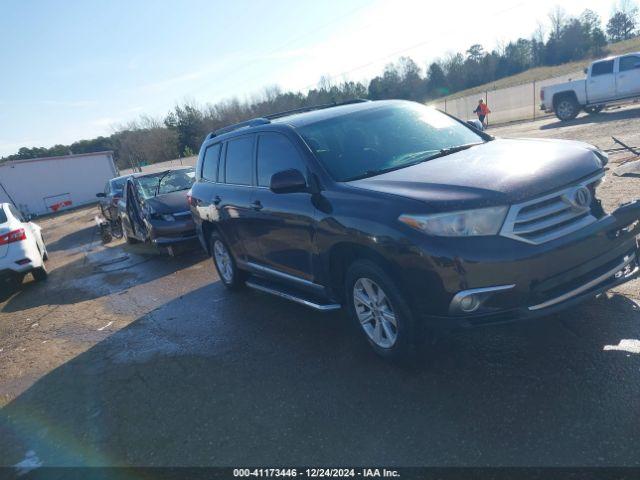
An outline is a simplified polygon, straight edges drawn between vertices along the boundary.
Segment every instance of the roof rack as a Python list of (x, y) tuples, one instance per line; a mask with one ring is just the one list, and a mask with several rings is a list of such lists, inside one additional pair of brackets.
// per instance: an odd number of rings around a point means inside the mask
[(219, 135), (243, 128), (247, 128), (261, 125), (270, 123), (270, 119), (259, 117), (261, 118), (256, 118), (246, 121), (235, 124), (230, 125), (219, 129), (212, 132), (207, 136), (207, 140)]
[(207, 136), (206, 140), (210, 139), (223, 134), (240, 129), (252, 127), (267, 124), (273, 119), (279, 118), (293, 114), (319, 110), (339, 106), (367, 102), (371, 100), (357, 98), (341, 102), (333, 102), (328, 104), (324, 104), (299, 108), (276, 113), (234, 124), (221, 128), (212, 132)]
[(335, 102), (313, 106), (304, 107), (285, 111), (267, 115), (263, 117), (270, 120), (290, 115), (292, 114), (318, 110), (339, 106), (360, 103), (371, 101), (367, 99), (355, 98), (357, 99), (353, 99), (341, 102)]

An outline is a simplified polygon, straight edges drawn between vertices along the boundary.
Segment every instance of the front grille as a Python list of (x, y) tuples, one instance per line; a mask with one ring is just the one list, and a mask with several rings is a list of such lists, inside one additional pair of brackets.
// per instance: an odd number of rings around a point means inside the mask
[[(541, 244), (562, 237), (587, 226), (596, 221), (601, 215), (601, 209), (599, 201), (595, 197), (595, 187), (605, 173), (601, 173), (595, 176), (554, 193), (532, 200), (511, 206), (500, 235), (533, 244)], [(585, 195), (585, 190), (589, 193)]]

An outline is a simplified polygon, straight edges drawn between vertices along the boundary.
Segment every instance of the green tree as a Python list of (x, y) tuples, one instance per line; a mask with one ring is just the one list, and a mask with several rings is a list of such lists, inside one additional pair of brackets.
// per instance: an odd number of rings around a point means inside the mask
[(610, 19), (606, 28), (609, 38), (612, 42), (616, 42), (628, 39), (633, 37), (636, 27), (636, 20), (626, 13), (618, 10)]

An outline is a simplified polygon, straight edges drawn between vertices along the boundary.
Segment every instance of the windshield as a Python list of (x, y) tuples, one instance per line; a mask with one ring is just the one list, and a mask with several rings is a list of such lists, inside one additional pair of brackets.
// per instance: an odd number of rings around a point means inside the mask
[(335, 180), (340, 181), (347, 181), (375, 175), (382, 172), (404, 167), (423, 161), (430, 156), (452, 147), (482, 143), (484, 139), (479, 135), (460, 123), (432, 108), (412, 103), (387, 106), (353, 113), (304, 126), (298, 129), (304, 139)]
[(177, 170), (162, 172), (152, 175), (147, 175), (137, 178), (139, 186), (140, 193), (145, 199), (160, 195), (182, 190), (187, 190), (193, 185), (195, 178), (195, 173), (194, 169)]
[(127, 177), (119, 177), (121, 178), (116, 178), (111, 180), (110, 182), (111, 190), (114, 194), (119, 194), (121, 195), (125, 184), (127, 180)]

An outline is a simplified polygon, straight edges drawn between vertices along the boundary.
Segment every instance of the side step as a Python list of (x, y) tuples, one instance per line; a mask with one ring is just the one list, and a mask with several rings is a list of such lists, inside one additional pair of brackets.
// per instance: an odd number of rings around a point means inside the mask
[(256, 290), (271, 294), (288, 300), (311, 308), (318, 311), (327, 312), (341, 309), (341, 305), (322, 299), (311, 297), (306, 294), (276, 283), (267, 281), (260, 278), (253, 277), (245, 282), (247, 286)]

